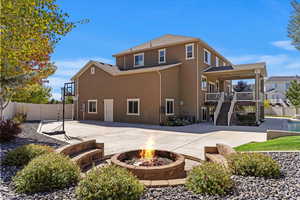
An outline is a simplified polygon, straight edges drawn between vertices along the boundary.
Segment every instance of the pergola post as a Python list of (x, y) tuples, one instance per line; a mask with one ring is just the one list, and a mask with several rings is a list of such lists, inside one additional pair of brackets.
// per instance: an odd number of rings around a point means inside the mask
[(255, 96), (256, 112), (256, 123), (258, 123), (260, 118), (260, 107), (259, 103), (260, 89), (260, 82), (261, 84), (260, 75), (260, 71), (261, 70), (257, 69), (255, 71)]

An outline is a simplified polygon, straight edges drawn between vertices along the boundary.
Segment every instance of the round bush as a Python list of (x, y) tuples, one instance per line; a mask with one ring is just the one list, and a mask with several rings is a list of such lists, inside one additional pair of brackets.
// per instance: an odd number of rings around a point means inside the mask
[(78, 197), (78, 199), (83, 200), (108, 200), (106, 199), (114, 200), (118, 200), (122, 199), (131, 200), (139, 199), (142, 194), (144, 190), (144, 186), (140, 183), (138, 179), (125, 169), (111, 165), (106, 167), (100, 168), (95, 168), (91, 170), (84, 179), (80, 181), (76, 189), (76, 193)]
[(221, 165), (216, 163), (208, 162), (206, 162), (201, 165), (194, 168), (190, 171), (187, 178), (186, 183), (187, 188), (195, 193), (200, 194), (209, 194), (214, 195), (216, 194), (223, 195), (230, 191), (234, 184), (232, 179), (231, 178), (231, 173), (225, 168)]
[(49, 153), (37, 157), (29, 162), (27, 166), (26, 166), (20, 171), (17, 174), (13, 179), (14, 185), (16, 186), (16, 190), (19, 192), (31, 193), (43, 191), (48, 191), (54, 189), (61, 189), (78, 182), (80, 175), (80, 170), (78, 166), (67, 157), (61, 154), (55, 153)]
[(55, 150), (53, 148), (45, 145), (29, 144), (27, 145), (25, 145), (18, 147), (15, 149), (8, 152), (3, 161), (4, 164), (12, 166), (22, 166), (26, 165), (29, 161), (38, 156), (48, 153), (52, 152)]
[(234, 174), (238, 175), (247, 176), (252, 176), (272, 178), (276, 178), (280, 176), (280, 167), (277, 161), (274, 160), (269, 156), (263, 154), (257, 153), (239, 153), (235, 154), (232, 154), (227, 157), (228, 162), (229, 166)]

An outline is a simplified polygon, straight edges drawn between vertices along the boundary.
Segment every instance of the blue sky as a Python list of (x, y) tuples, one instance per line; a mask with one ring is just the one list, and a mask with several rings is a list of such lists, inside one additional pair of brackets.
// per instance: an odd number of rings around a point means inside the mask
[(168, 33), (198, 37), (205, 41), (225, 56), (235, 64), (265, 61), (267, 63), (268, 75), (291, 75), (300, 74), (300, 52), (295, 50), (290, 44), (287, 34), (287, 26), (291, 11), (290, 0), (212, 0), (208, 1), (198, 0), (161, 0), (141, 1), (129, 0), (117, 1), (87, 0), (83, 1), (66, 0), (58, 2), (59, 6), (70, 15), (72, 22), (87, 18), (90, 22), (77, 27), (59, 42), (52, 57), (58, 68), (57, 72), (49, 78), (49, 84), (53, 89), (53, 97), (60, 98), (60, 88), (90, 59), (98, 60), (114, 64), (113, 54), (164, 34)]

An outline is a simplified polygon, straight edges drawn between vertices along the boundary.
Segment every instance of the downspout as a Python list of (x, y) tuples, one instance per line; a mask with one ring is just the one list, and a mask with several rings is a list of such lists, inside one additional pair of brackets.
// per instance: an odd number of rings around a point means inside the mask
[(157, 71), (159, 76), (159, 125), (161, 122), (161, 95), (162, 97), (161, 90), (161, 72), (159, 71)]
[(196, 115), (196, 119), (198, 122), (199, 118), (199, 68), (198, 63), (199, 65), (198, 56), (198, 52), (199, 54), (198, 49), (198, 42), (197, 44), (197, 52), (196, 57), (197, 77), (197, 85), (196, 83), (197, 87), (196, 85), (197, 93), (196, 91), (197, 97), (197, 101), (196, 110), (197, 108)]
[(76, 104), (77, 107), (76, 112), (77, 118), (78, 121), (79, 119), (79, 80), (77, 77), (76, 86), (76, 94), (77, 98), (76, 100), (77, 106)]

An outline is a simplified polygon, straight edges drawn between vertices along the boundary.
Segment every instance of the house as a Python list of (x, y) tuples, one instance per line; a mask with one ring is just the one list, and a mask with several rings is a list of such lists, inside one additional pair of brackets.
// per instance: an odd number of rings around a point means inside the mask
[(300, 76), (296, 75), (297, 76), (272, 76), (265, 80), (265, 94), (266, 98), (271, 104), (272, 105), (277, 105), (285, 107), (291, 106), (286, 96), (286, 92), (290, 86), (291, 82), (291, 81), (296, 80), (299, 84), (300, 82)]
[[(231, 91), (231, 80), (255, 78), (256, 82), (256, 93), (251, 93), (237, 97), (243, 97), (245, 102), (248, 101), (257, 107), (256, 122), (263, 118), (261, 103), (259, 99), (263, 81), (261, 81), (266, 74), (266, 68), (264, 63), (260, 63), (244, 65), (234, 65), (227, 59), (206, 43), (199, 38), (167, 34), (113, 55), (116, 61), (116, 66), (96, 61), (90, 61), (76, 74), (72, 78), (76, 86), (76, 95), (74, 103), (75, 118), (79, 120), (94, 120), (136, 123), (159, 124), (165, 121), (171, 116), (181, 116), (193, 121), (209, 121), (213, 115), (215, 125), (220, 117), (225, 118), (227, 126), (228, 116), (219, 115), (220, 111), (234, 112), (234, 103)], [(233, 106), (228, 107), (228, 102)]]

